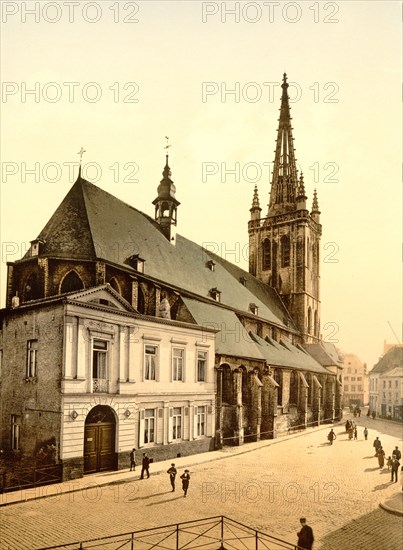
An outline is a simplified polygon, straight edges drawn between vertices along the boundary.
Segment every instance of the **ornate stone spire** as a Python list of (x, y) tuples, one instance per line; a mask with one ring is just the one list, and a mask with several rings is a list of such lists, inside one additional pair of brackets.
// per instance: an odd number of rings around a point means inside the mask
[(252, 203), (252, 207), (250, 209), (251, 215), (251, 219), (253, 220), (257, 219), (256, 220), (260, 219), (261, 208), (260, 206), (258, 194), (258, 190), (257, 185), (255, 185)]
[(307, 199), (304, 183), (303, 173), (301, 171), (301, 174), (299, 180), (298, 188), (297, 199), (302, 198)]
[(320, 217), (321, 211), (320, 213), (318, 202), (317, 193), (316, 188), (314, 191), (312, 208), (311, 213), (312, 219), (318, 223), (320, 222)]
[(283, 78), (281, 103), (279, 123), (277, 135), (275, 155), (271, 187), (269, 209), (268, 215), (270, 216), (292, 211), (296, 209), (296, 199), (298, 184), (295, 151), (293, 142), (289, 101), (287, 90), (289, 86), (287, 82), (287, 76), (285, 72)]

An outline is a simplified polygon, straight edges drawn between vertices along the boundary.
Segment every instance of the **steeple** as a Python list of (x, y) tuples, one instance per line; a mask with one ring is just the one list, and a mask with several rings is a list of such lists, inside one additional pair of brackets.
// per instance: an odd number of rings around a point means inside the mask
[(163, 179), (161, 180), (157, 190), (158, 195), (156, 199), (151, 203), (155, 205), (155, 220), (160, 224), (162, 232), (169, 241), (173, 244), (175, 244), (175, 233), (174, 228), (177, 223), (177, 208), (181, 203), (175, 198), (176, 188), (171, 178), (171, 170), (169, 166), (169, 158), (167, 153), (166, 155), (166, 163), (163, 170)]
[(297, 210), (306, 210), (306, 203), (307, 197), (305, 191), (304, 181), (303, 177), (303, 173), (301, 172), (298, 185), (298, 190), (296, 199), (297, 203)]
[(255, 185), (253, 198), (252, 202), (252, 206), (250, 210), (251, 214), (251, 220), (259, 220), (261, 215), (261, 211), (258, 194), (258, 189), (256, 185)]
[(293, 142), (289, 101), (287, 90), (289, 86), (286, 73), (284, 73), (283, 78), (281, 103), (279, 123), (276, 142), (276, 146), (268, 215), (271, 216), (287, 212), (296, 210), (296, 199), (298, 184), (295, 151)]

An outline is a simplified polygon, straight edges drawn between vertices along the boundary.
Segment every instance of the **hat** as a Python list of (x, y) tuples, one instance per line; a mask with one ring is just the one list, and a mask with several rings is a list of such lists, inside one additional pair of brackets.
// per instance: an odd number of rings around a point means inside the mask
[(171, 463), (171, 466), (175, 466), (175, 464), (173, 463)]
[(306, 522), (306, 518), (305, 517), (301, 517), (303, 518), (300, 518), (300, 522)]
[(189, 470), (187, 469), (184, 470), (185, 472), (189, 472)]

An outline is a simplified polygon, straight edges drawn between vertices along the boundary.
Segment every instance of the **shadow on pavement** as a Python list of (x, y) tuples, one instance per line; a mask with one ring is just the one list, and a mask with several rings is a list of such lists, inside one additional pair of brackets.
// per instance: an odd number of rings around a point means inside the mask
[(389, 487), (390, 483), (389, 481), (388, 483), (384, 483), (379, 485), (376, 485), (373, 490), (374, 491), (385, 489)]
[(379, 470), (379, 466), (371, 468), (367, 468), (363, 471), (366, 472), (372, 472), (378, 470)]
[(161, 501), (146, 504), (146, 506), (153, 506), (166, 503), (167, 502), (172, 502), (176, 500), (182, 499), (185, 497), (182, 495), (178, 496), (177, 496), (170, 499), (160, 500)]
[(341, 528), (335, 531), (330, 532), (323, 538), (318, 546), (317, 550), (378, 550), (382, 549), (393, 550), (401, 550), (401, 517), (396, 516), (378, 508), (370, 513), (355, 519), (351, 521)]

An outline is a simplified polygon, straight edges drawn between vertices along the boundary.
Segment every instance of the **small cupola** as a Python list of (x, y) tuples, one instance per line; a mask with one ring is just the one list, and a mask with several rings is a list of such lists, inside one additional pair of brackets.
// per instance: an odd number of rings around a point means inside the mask
[(171, 172), (168, 161), (169, 159), (167, 154), (166, 156), (166, 164), (163, 171), (163, 179), (161, 180), (157, 190), (158, 196), (153, 202), (155, 206), (155, 219), (160, 226), (163, 234), (173, 245), (176, 243), (175, 230), (177, 223), (177, 208), (181, 203), (175, 198), (176, 188), (171, 178)]

